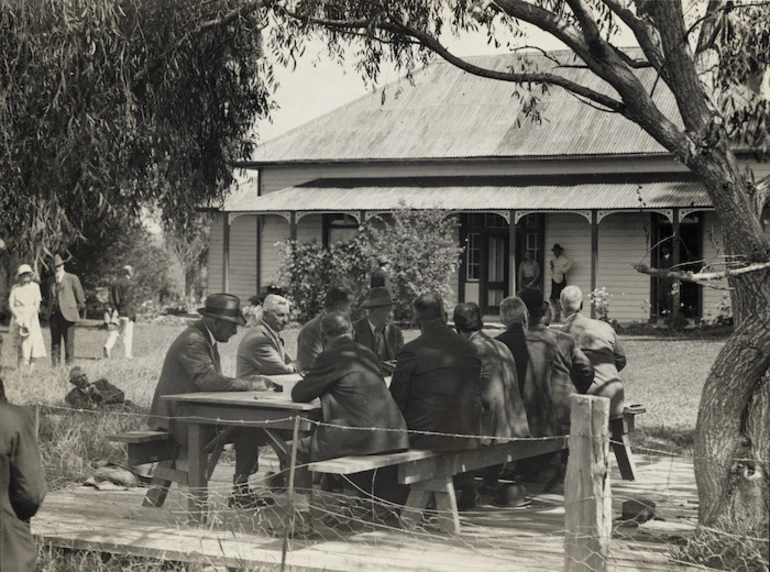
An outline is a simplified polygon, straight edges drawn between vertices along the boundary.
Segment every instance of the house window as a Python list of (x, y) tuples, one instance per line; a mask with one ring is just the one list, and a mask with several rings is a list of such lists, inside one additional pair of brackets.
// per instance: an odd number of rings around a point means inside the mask
[(481, 233), (468, 233), (466, 241), (466, 281), (478, 281), (480, 277), (481, 249)]
[(532, 251), (535, 256), (538, 250), (538, 233), (526, 233), (526, 248), (528, 251)]
[(324, 215), (323, 223), (324, 229), (324, 243), (326, 246), (341, 242), (347, 242), (356, 237), (359, 231), (359, 224), (356, 219), (346, 214), (341, 213), (339, 214), (328, 214)]

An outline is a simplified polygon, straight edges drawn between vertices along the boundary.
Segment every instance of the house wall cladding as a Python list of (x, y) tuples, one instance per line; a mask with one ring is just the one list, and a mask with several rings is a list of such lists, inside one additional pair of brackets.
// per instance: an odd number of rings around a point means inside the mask
[(564, 249), (564, 255), (573, 262), (573, 267), (567, 277), (568, 284), (576, 285), (585, 293), (591, 292), (591, 235), (590, 224), (585, 217), (572, 213), (554, 213), (545, 215), (545, 255), (543, 272), (544, 278), (544, 294), (546, 298), (550, 298), (551, 288), (551, 280), (550, 261), (553, 257), (551, 250), (554, 244), (559, 243)]
[[(649, 264), (650, 260), (649, 234), (650, 215), (637, 213), (615, 213), (603, 218), (599, 225), (598, 245), (597, 288), (605, 287), (612, 297), (609, 308), (609, 319), (621, 322), (646, 322), (649, 317), (650, 289), (650, 277), (635, 270), (632, 265), (640, 262)], [(585, 305), (587, 312), (590, 306), (587, 299)]]
[(245, 304), (248, 298), (257, 294), (257, 255), (256, 250), (258, 226), (257, 217), (252, 215), (243, 215), (233, 219), (230, 229), (229, 276), (229, 292), (241, 298), (242, 303)]
[[(704, 264), (716, 266), (711, 269), (707, 267), (703, 271), (719, 271), (723, 269), (724, 255), (723, 226), (716, 212), (707, 211), (696, 214), (703, 217), (703, 235), (702, 239)], [(707, 321), (715, 319), (719, 313), (718, 307), (724, 295), (729, 294), (727, 290), (708, 287), (702, 287), (702, 318)], [(714, 284), (726, 289), (726, 280), (722, 280)]]

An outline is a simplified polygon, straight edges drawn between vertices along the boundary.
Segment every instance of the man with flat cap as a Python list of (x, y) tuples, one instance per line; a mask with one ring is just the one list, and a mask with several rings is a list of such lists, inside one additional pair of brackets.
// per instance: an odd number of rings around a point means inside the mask
[[(264, 389), (265, 380), (259, 376), (251, 378), (234, 378), (223, 375), (217, 343), (226, 343), (237, 331), (237, 325), (244, 326), (246, 322), (241, 313), (239, 298), (229, 294), (221, 293), (207, 296), (204, 308), (197, 309), (203, 318), (191, 325), (179, 335), (168, 350), (152, 402), (149, 423), (152, 429), (163, 429), (169, 431), (181, 448), (188, 449), (188, 424), (177, 419), (176, 404), (161, 398), (166, 395), (213, 391), (247, 391)], [(234, 508), (252, 509), (274, 504), (274, 499), (257, 495), (248, 488), (248, 477), (257, 471), (258, 446), (264, 443), (259, 428), (242, 427), (232, 432), (231, 438), (234, 445), (236, 459), (233, 491), (228, 504)], [(208, 440), (213, 439), (216, 430), (213, 426)]]
[(388, 289), (384, 287), (375, 287), (370, 289), (361, 306), (365, 311), (366, 316), (353, 324), (353, 330), (355, 341), (371, 350), (377, 357), (384, 373), (391, 373), (394, 366), (396, 357), (404, 344), (403, 334), (400, 328), (392, 323), (393, 313), (393, 303), (391, 295)]
[(68, 365), (73, 361), (75, 349), (75, 332), (74, 325), (80, 318), (80, 313), (85, 306), (85, 296), (79, 277), (65, 271), (65, 263), (60, 255), (56, 254), (53, 261), (54, 275), (48, 281), (46, 289), (47, 305), (47, 311), (45, 316), (49, 323), (51, 335), (51, 350), (52, 362), (54, 366), (59, 365), (62, 339), (64, 342), (65, 360)]

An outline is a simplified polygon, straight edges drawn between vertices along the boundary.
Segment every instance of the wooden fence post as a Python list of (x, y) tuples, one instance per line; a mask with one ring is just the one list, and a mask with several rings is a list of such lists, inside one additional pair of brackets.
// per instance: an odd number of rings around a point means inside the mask
[(606, 572), (612, 522), (609, 465), (609, 416), (610, 402), (609, 398), (580, 395), (572, 395), (571, 399), (571, 431), (569, 441), (569, 456), (565, 481), (565, 561), (564, 570), (568, 572)]

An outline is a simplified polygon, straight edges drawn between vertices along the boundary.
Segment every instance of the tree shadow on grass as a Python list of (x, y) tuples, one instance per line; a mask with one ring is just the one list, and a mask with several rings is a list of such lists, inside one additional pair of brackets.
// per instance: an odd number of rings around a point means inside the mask
[(656, 426), (652, 427), (638, 427), (630, 436), (633, 449), (646, 454), (668, 454), (684, 456), (692, 456), (694, 444), (694, 429), (685, 427), (675, 427)]

